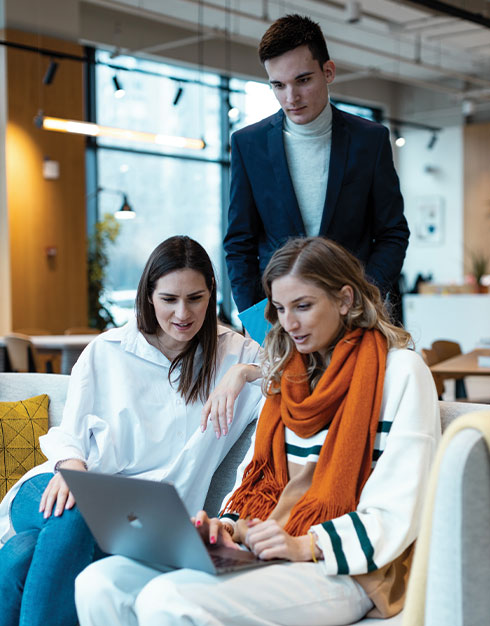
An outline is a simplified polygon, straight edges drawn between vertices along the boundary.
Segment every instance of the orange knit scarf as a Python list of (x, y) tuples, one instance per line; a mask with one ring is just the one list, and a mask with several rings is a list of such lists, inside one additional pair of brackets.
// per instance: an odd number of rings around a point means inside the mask
[(253, 459), (246, 469), (241, 486), (234, 492), (225, 506), (225, 510), (240, 514), (240, 518), (258, 518), (264, 520), (272, 513), (284, 488), (289, 480), (285, 447), (284, 425), (303, 438), (309, 438), (328, 425), (328, 434), (322, 447), (310, 487), (293, 508), (284, 529), (292, 536), (304, 535), (312, 525), (324, 522), (356, 509), (362, 489), (370, 474), (374, 444), (380, 413), (387, 354), (386, 339), (379, 331), (357, 329), (345, 334), (333, 350), (331, 362), (310, 395), (303, 357), (296, 351), (283, 372), (280, 393), (267, 398), (258, 423)]

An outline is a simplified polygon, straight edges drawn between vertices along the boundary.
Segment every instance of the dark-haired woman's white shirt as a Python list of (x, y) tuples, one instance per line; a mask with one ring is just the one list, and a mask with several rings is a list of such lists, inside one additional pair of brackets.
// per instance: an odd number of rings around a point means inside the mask
[[(168, 379), (170, 361), (138, 331), (135, 319), (123, 327), (110, 330), (96, 337), (84, 350), (72, 371), (62, 422), (40, 438), (41, 449), (49, 461), (32, 469), (9, 491), (0, 505), (0, 542), (9, 528), (9, 507), (19, 487), (27, 479), (42, 472), (52, 472), (57, 460), (79, 458), (87, 462), (89, 470), (112, 474), (120, 474), (153, 480), (170, 480), (175, 484), (189, 511), (196, 511), (202, 508), (213, 473), (248, 424), (257, 417), (262, 399), (260, 386), (247, 385), (237, 400), (234, 420), (227, 435), (217, 440), (211, 425), (203, 434), (200, 429), (202, 401), (187, 405)], [(257, 363), (260, 347), (256, 342), (226, 328), (218, 326), (217, 383), (230, 366), (239, 362)], [(202, 350), (198, 349), (196, 360), (202, 360)]]

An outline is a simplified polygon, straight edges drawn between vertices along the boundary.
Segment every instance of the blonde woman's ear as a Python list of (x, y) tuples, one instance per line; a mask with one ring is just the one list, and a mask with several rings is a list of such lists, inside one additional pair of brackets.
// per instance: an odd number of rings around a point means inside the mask
[(339, 311), (341, 315), (346, 315), (351, 308), (353, 304), (354, 300), (354, 293), (352, 287), (349, 285), (344, 285), (340, 290), (339, 294), (340, 296), (340, 306)]

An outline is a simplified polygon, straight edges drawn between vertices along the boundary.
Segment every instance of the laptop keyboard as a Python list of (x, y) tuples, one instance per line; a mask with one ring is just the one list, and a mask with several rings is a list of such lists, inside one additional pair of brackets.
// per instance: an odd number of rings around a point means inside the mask
[(218, 569), (226, 569), (230, 568), (235, 569), (248, 563), (242, 560), (231, 557), (224, 557), (217, 554), (211, 553), (211, 557), (214, 564)]

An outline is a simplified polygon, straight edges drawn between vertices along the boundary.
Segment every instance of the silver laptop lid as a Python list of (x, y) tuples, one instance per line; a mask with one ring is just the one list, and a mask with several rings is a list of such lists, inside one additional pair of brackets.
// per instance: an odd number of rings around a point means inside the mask
[(101, 549), (108, 554), (119, 554), (145, 562), (159, 569), (180, 568), (189, 568), (216, 573), (212, 560), (202, 539), (190, 520), (189, 515), (173, 484), (166, 482), (157, 482), (122, 476), (60, 469), (61, 473), (74, 495), (79, 509)]

